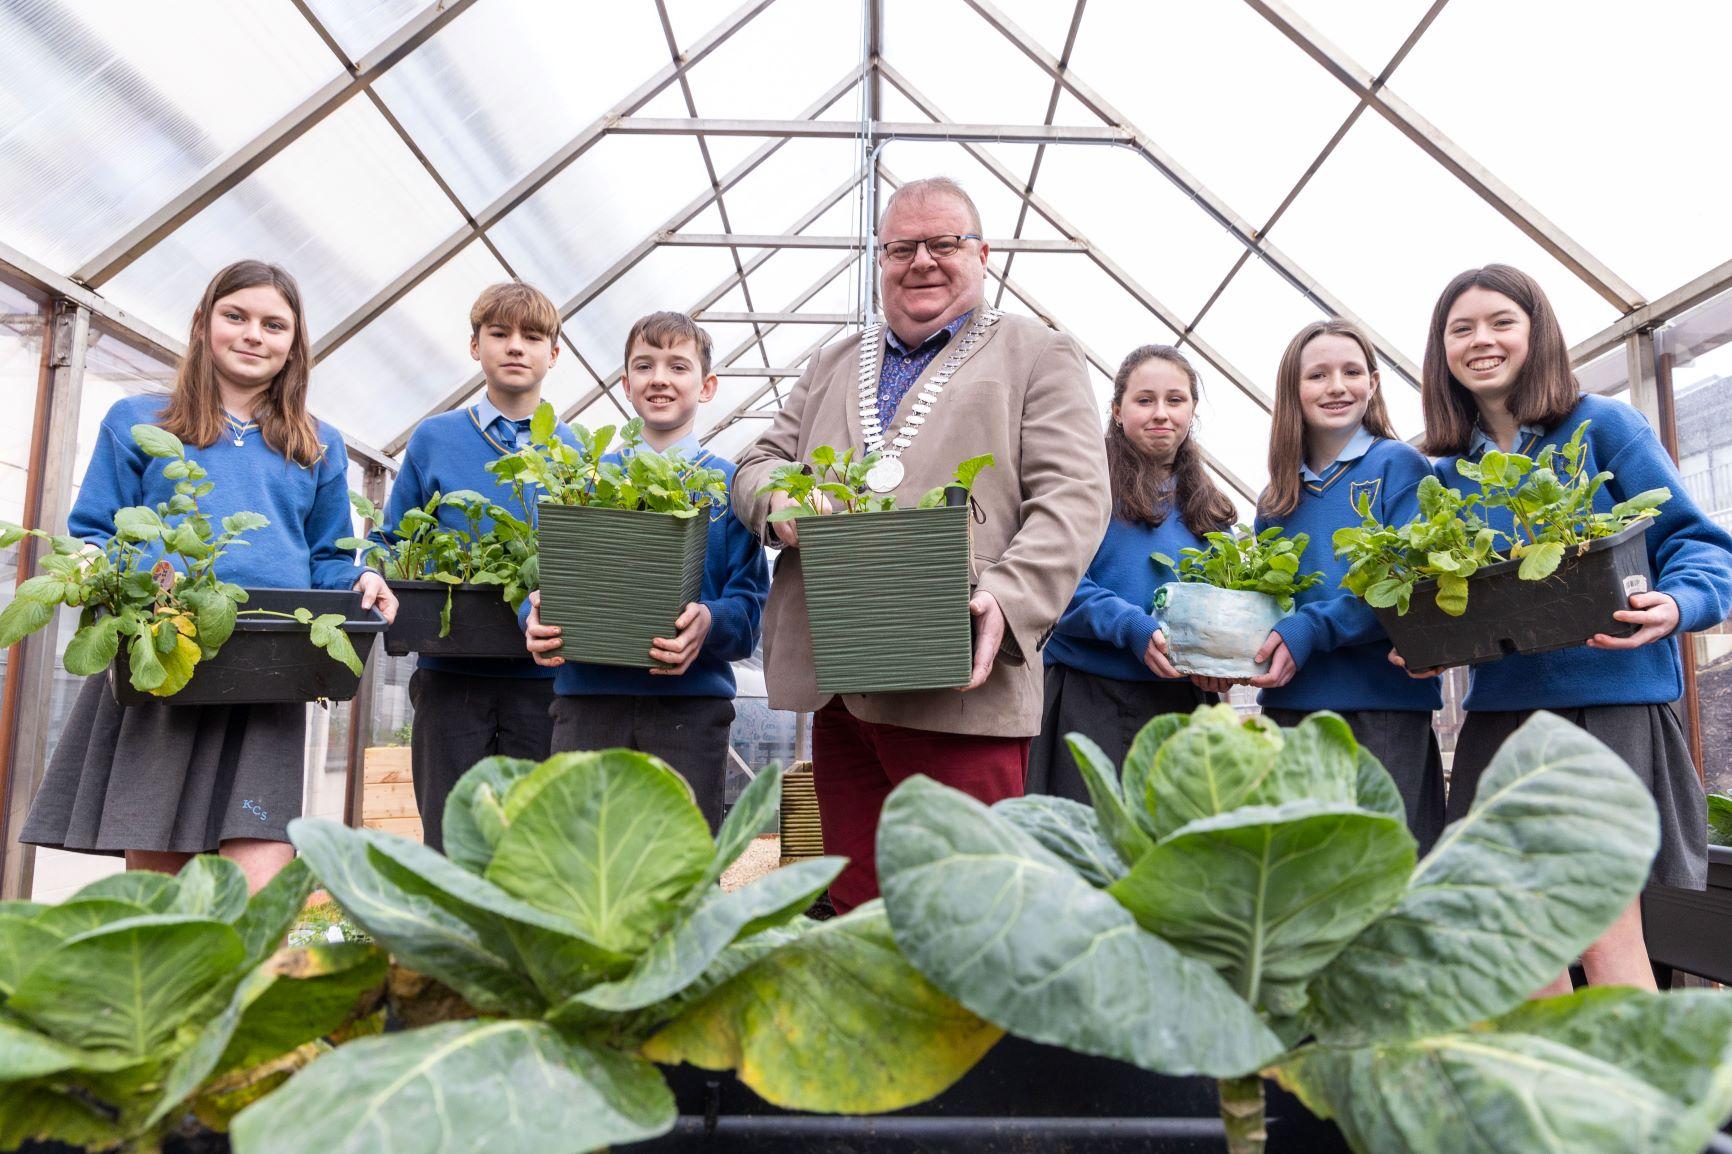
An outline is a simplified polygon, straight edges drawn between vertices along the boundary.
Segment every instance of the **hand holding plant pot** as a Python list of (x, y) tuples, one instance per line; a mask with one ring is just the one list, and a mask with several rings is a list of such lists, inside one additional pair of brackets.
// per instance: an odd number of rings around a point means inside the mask
[(1298, 574), (1300, 561), (1309, 538), (1303, 533), (1287, 539), (1279, 526), (1256, 533), (1241, 524), (1232, 532), (1206, 533), (1207, 547), (1182, 549), (1178, 561), (1157, 553), (1151, 559), (1175, 570), (1180, 579), (1157, 588), (1153, 607), (1163, 633), (1167, 634), (1170, 663), (1178, 672), (1201, 678), (1205, 688), (1220, 692), (1224, 682), (1243, 681), (1268, 671), (1267, 640), (1276, 621), (1293, 610), (1293, 596), (1321, 582), (1320, 573)]
[[(1537, 653), (1587, 642), (1599, 648), (1632, 648), (1663, 637), (1676, 626), (1676, 604), (1650, 590), (1651, 578), (1644, 537), (1648, 524), (1671, 494), (1667, 488), (1650, 489), (1599, 511), (1594, 500), (1614, 474), (1586, 471), (1585, 420), (1565, 445), (1545, 447), (1536, 458), (1489, 449), (1478, 461), (1458, 461), (1457, 472), (1480, 485), (1481, 493), (1462, 494), (1429, 477), (1418, 486), (1419, 515), (1404, 526), (1383, 526), (1361, 502), (1362, 525), (1336, 531), (1334, 550), (1353, 562), (1342, 583), (1373, 607), (1407, 666), (1436, 668), (1494, 660), (1510, 652)], [(1515, 530), (1503, 533), (1485, 522), (1480, 508), (1508, 510)]]

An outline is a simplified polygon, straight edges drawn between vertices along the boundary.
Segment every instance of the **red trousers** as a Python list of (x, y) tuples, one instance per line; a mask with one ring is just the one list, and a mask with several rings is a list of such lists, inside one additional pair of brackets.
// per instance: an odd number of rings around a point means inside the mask
[(892, 788), (910, 776), (922, 774), (989, 804), (1023, 794), (1030, 739), (943, 733), (863, 721), (853, 716), (837, 697), (814, 715), (812, 739), (814, 778), (826, 854), (848, 856), (849, 864), (829, 888), (831, 902), (839, 914), (880, 896), (875, 865), (875, 841), (880, 811)]

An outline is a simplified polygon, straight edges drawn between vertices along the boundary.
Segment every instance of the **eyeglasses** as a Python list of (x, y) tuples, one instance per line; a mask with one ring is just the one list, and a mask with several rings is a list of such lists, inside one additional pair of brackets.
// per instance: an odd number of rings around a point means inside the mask
[(909, 263), (915, 256), (918, 249), (923, 245), (934, 260), (942, 260), (953, 256), (963, 249), (963, 241), (983, 239), (977, 234), (945, 234), (917, 240), (897, 240), (884, 243), (879, 246), (880, 255), (891, 263)]

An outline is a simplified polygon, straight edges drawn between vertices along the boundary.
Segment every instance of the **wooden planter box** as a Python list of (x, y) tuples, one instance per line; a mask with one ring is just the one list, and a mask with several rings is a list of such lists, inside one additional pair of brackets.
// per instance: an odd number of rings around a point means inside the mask
[(1630, 595), (1653, 588), (1644, 536), (1651, 519), (1642, 519), (1616, 535), (1592, 541), (1582, 554), (1568, 554), (1553, 575), (1538, 581), (1519, 579), (1520, 560), (1503, 561), (1480, 570), (1469, 578), (1467, 609), (1459, 618), (1445, 613), (1435, 605), (1435, 581), (1415, 585), (1407, 614), (1401, 615), (1394, 607), (1373, 609), (1409, 669), (1428, 669), (1488, 662), (1514, 653), (1531, 654), (1579, 645), (1598, 633), (1626, 637), (1640, 627), (1615, 620), (1611, 614), (1627, 607)]
[(413, 785), (410, 748), (405, 745), (365, 748), (362, 811), (364, 826), (421, 841), (423, 833)]
[(809, 614), (818, 687), (825, 694), (924, 690), (967, 685), (972, 671), (972, 633), (969, 609), (971, 566), (968, 507), (950, 506), (871, 513), (804, 517), (799, 524), (801, 567)]
[(795, 762), (783, 777), (779, 811), (779, 826), (780, 866), (821, 856), (824, 852), (822, 831), (811, 761)]
[(704, 573), (709, 520), (716, 510), (706, 509), (689, 518), (666, 514), (544, 503), (539, 506), (540, 621), (563, 629), (563, 647), (558, 653), (568, 660), (640, 668), (655, 667), (649, 655), (653, 639), (674, 637), (676, 621), (686, 605), (699, 597)]
[(341, 612), (347, 617), (343, 627), (359, 659), (365, 663), (376, 637), (386, 629), (384, 618), (374, 609), (361, 610), (361, 593), (347, 590), (248, 589), (249, 599), (241, 604), (234, 632), (214, 657), (198, 663), (188, 683), (174, 696), (160, 697), (134, 689), (131, 683), (125, 646), (107, 672), (111, 689), (119, 704), (171, 703), (177, 705), (226, 705), (351, 700), (358, 690), (360, 677), (309, 641), (309, 626), (283, 617), (248, 617), (248, 611), (261, 609), (289, 613), (304, 607), (316, 615)]

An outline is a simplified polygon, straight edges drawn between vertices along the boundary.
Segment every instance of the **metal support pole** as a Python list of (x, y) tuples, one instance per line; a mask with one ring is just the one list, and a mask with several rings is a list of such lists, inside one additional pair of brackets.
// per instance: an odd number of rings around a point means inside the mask
[[(382, 643), (376, 643), (366, 664), (357, 694), (350, 703), (350, 721), (346, 751), (344, 823), (352, 828), (360, 828), (363, 819), (365, 752), (370, 740), (381, 662), (385, 660)], [(378, 507), (383, 509), (388, 496), (388, 476), (382, 467), (370, 464), (363, 473), (363, 494)], [(361, 535), (365, 536), (375, 528), (370, 521), (363, 523)]]
[[(44, 769), (52, 720), (53, 682), (58, 653), (58, 611), (46, 627), (22, 641), (9, 655), (1, 716), (0, 737), (8, 745), (0, 765), (0, 810), (3, 814), (4, 840), (0, 845), (0, 899), (28, 898), (33, 880), (34, 851), (17, 840)], [(90, 332), (90, 312), (81, 306), (61, 303), (55, 312), (51, 332), (45, 335), (45, 364), (39, 382), (27, 472), (24, 524), (29, 527), (63, 532), (70, 507), (86, 351)], [(27, 537), (18, 546), (18, 583), (32, 576), (42, 542)]]
[[(1631, 360), (1646, 354), (1653, 369), (1652, 380), (1655, 415), (1650, 418), (1664, 447), (1675, 463), (1679, 460), (1673, 381), (1674, 355), (1666, 346), (1665, 335), (1656, 342), (1650, 332), (1631, 335)], [(1706, 768), (1702, 738), (1701, 709), (1696, 657), (1697, 643), (1693, 634), (1685, 632), (1680, 638), (1680, 651), (1683, 679), (1682, 713), (1691, 754), (1700, 781), (1706, 789)], [(1632, 374), (1632, 395), (1635, 380)]]

